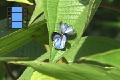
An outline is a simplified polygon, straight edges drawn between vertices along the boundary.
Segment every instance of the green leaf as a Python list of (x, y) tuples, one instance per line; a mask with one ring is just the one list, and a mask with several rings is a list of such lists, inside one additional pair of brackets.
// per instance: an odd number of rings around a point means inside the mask
[[(120, 41), (119, 41), (109, 38), (97, 36), (92, 36), (88, 37), (82, 37), (80, 41), (77, 45), (80, 45), (76, 47), (77, 48), (72, 50), (74, 51), (69, 52), (72, 54), (68, 54), (70, 53), (64, 55), (68, 62), (72, 62), (76, 61), (81, 58), (84, 57), (100, 53), (105, 52), (111, 50), (120, 48)], [(79, 49), (77, 52), (75, 51), (78, 47)]]
[(31, 66), (31, 67), (39, 72), (52, 77), (62, 80), (66, 79), (67, 80), (119, 80), (120, 76), (120, 75), (117, 74), (120, 74), (120, 70), (115, 68), (103, 68), (99, 66), (84, 64), (67, 64), (49, 63), (50, 64), (46, 63), (42, 63), (35, 61), (28, 62), (24, 62), (20, 61), (22, 62), (12, 62), (16, 64), (21, 64)]
[(59, 80), (57, 79), (56, 79), (53, 77), (48, 76), (40, 73), (36, 71), (33, 73), (33, 77), (32, 75), (31, 80)]
[(95, 61), (106, 64), (114, 66), (120, 68), (120, 61), (119, 63), (120, 59), (120, 49), (117, 49), (109, 51), (102, 53), (101, 53), (94, 55), (83, 58), (86, 60), (90, 60)]
[[(35, 59), (40, 56), (41, 54), (45, 53), (46, 50), (45, 50), (45, 48), (43, 44), (40, 44), (34, 40), (31, 41), (26, 44), (9, 53), (4, 55), (4, 57), (7, 57), (8, 58), (8, 60), (12, 59), (13, 57), (29, 57), (29, 58)], [(8, 29), (6, 28), (7, 27), (7, 24), (6, 23), (7, 23), (7, 20), (6, 19), (0, 20), (0, 38), (9, 34), (11, 34), (12, 32), (14, 32), (19, 29)], [(40, 34), (42, 29), (37, 31), (38, 33), (33, 35), (38, 35), (38, 37), (40, 42), (43, 42), (44, 43), (45, 39), (43, 37), (41, 38), (41, 35)], [(44, 30), (47, 30), (47, 26), (46, 25), (44, 25)], [(48, 40), (47, 38), (49, 37), (47, 35), (49, 35), (47, 34), (46, 36), (44, 36), (45, 38)], [(43, 41), (42, 41), (42, 38), (44, 39)], [(39, 22), (39, 21), (38, 21)], [(38, 35), (39, 34), (39, 35)], [(47, 38), (46, 38), (47, 37)], [(0, 59), (1, 59), (1, 58)]]
[(6, 28), (7, 26), (6, 22), (7, 24), (7, 19), (2, 19), (4, 20), (0, 20), (0, 38), (9, 34), (17, 30), (19, 29), (8, 29)]
[(44, 29), (45, 31), (44, 26), (42, 26), (45, 22), (46, 21), (42, 21), (40, 22), (39, 22), (30, 26), (28, 27), (30, 28), (22, 29), (21, 29), (10, 34), (1, 38), (0, 39), (0, 55), (2, 55), (10, 52), (23, 45), (32, 40), (33, 37), (32, 36), (34, 33), (35, 32), (38, 30), (42, 30), (40, 34), (43, 35), (44, 33)]
[(35, 59), (39, 57), (41, 55), (46, 52), (45, 48), (43, 44), (39, 44), (39, 43), (33, 40), (24, 45), (11, 52), (2, 56), (7, 57), (8, 57), (8, 60), (10, 60), (10, 58), (15, 57), (20, 57), (21, 58), (26, 57), (30, 59)]
[(31, 76), (32, 76), (34, 71), (35, 71), (33, 68), (29, 67), (28, 66), (26, 70), (25, 68), (25, 70), (21, 76), (20, 76), (18, 80), (31, 80)]
[[(41, 73), (37, 73), (33, 68), (29, 67), (27, 67), (23, 73), (19, 78), (18, 80), (31, 80), (31, 78), (34, 79), (34, 77), (37, 77), (36, 74), (40, 77), (37, 78), (42, 77), (38, 75), (41, 75)], [(48, 52), (44, 54), (37, 59), (37, 61), (41, 61), (41, 62), (47, 59), (49, 59), (50, 54)], [(35, 75), (34, 73), (35, 71)], [(28, 73), (29, 73), (29, 74), (28, 75)]]
[(31, 5), (33, 5), (33, 3), (32, 3), (27, 0), (6, 0), (9, 1), (13, 1), (17, 2), (24, 3)]
[(39, 15), (43, 12), (43, 5), (42, 0), (35, 0), (36, 5), (35, 8), (35, 9), (29, 22), (29, 26), (38, 16)]
[[(101, 0), (91, 0), (89, 1), (89, 7), (86, 7), (86, 10), (82, 12), (81, 16), (80, 16), (80, 18), (76, 24), (79, 24), (80, 26), (77, 28), (79, 32), (78, 33), (83, 32), (84, 30), (87, 27), (90, 21), (95, 13), (98, 7), (99, 7), (99, 4), (100, 4)], [(71, 47), (71, 49), (65, 52), (66, 54), (64, 54), (65, 58), (68, 60), (68, 62), (73, 62), (75, 58), (75, 56), (74, 55), (76, 55), (77, 52), (78, 52), (81, 46), (81, 36), (79, 35), (78, 39), (75, 41), (74, 45)], [(83, 20), (85, 16), (87, 16), (87, 20), (86, 21)], [(83, 31), (80, 31), (81, 29), (79, 29), (79, 27), (83, 27), (83, 29), (82, 29)], [(86, 11), (86, 10), (88, 10)], [(81, 22), (81, 23), (80, 23)], [(80, 24), (81, 24), (81, 25)], [(72, 55), (71, 55), (72, 54)]]
[[(44, 9), (46, 18), (48, 22), (49, 39), (50, 47), (50, 49), (51, 53), (50, 51), (51, 56), (50, 60), (51, 62), (55, 62), (61, 58), (63, 54), (75, 54), (79, 49), (78, 44), (83, 33), (85, 28), (89, 21), (87, 21), (87, 18), (91, 18), (95, 12), (95, 11), (98, 7), (99, 3), (101, 2), (101, 0), (97, 1), (97, 4), (96, 1), (94, 0), (89, 0), (91, 1), (87, 0), (83, 1), (83, 0), (54, 0), (55, 1), (48, 0), (44, 0)], [(69, 47), (67, 43), (66, 46), (68, 46), (66, 50), (55, 50), (54, 46), (53, 45), (53, 41), (51, 40), (51, 36), (53, 32), (60, 32), (59, 28), (59, 24), (62, 20), (63, 23), (67, 23), (70, 27), (71, 25), (75, 30), (76, 35), (70, 36), (72, 39), (73, 40), (69, 40), (71, 38), (68, 38), (68, 43), (71, 45)], [(88, 11), (89, 9), (93, 11), (92, 16), (88, 16), (88, 15), (90, 11)], [(97, 6), (94, 6), (94, 5), (98, 4)], [(92, 8), (94, 7), (94, 9)], [(88, 4), (89, 3), (91, 4)]]
[[(72, 26), (75, 29), (75, 33), (77, 33), (77, 35), (82, 35), (83, 32), (83, 28), (84, 28), (83, 24), (80, 24), (81, 23), (85, 22), (86, 19), (86, 16), (80, 17), (81, 14), (82, 14), (82, 12), (87, 12), (86, 8), (88, 7), (87, 1), (88, 2), (88, 0), (85, 1), (83, 1), (84, 3), (79, 2), (78, 0), (43, 0), (44, 1), (45, 15), (48, 22), (47, 26), (48, 25), (48, 31), (49, 31), (49, 43), (50, 43), (50, 50), (51, 52), (50, 53), (51, 54), (51, 57), (50, 60), (51, 62), (54, 62), (57, 61), (58, 59), (62, 57), (63, 53), (65, 53), (65, 51), (55, 50), (54, 46), (53, 46), (53, 41), (51, 40), (51, 36), (53, 32), (57, 31), (56, 32), (60, 32), (60, 30), (59, 30), (59, 24), (62, 21), (63, 23), (67, 23), (69, 26)], [(69, 41), (72, 46), (77, 39), (77, 38), (74, 41)], [(75, 22), (80, 21), (78, 20), (79, 19), (81, 18), (82, 21), (79, 23), (80, 25), (78, 25), (78, 23)], [(81, 28), (80, 26), (82, 26)], [(78, 31), (78, 30), (80, 30)], [(79, 29), (78, 28), (79, 28)], [(68, 50), (68, 49), (67, 50)]]

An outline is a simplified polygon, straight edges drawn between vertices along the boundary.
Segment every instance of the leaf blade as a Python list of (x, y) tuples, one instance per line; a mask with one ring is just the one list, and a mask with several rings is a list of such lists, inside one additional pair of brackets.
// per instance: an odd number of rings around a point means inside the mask
[(119, 63), (120, 59), (119, 57), (120, 55), (120, 49), (117, 49), (109, 51), (102, 53), (98, 54), (86, 57), (85, 60), (90, 60), (95, 61), (106, 64), (115, 66), (116, 67), (120, 68), (120, 61)]
[[(15, 64), (22, 64), (30, 66), (39, 72), (55, 78), (63, 80), (63, 79), (72, 80), (80, 80), (78, 79), (85, 80), (102, 80), (100, 79), (105, 80), (103, 79), (108, 80), (115, 80), (116, 77), (116, 80), (119, 80), (120, 76), (115, 74), (119, 74), (120, 72), (120, 70), (119, 70), (115, 68), (110, 68), (106, 69), (99, 66), (92, 65), (86, 64), (58, 64), (48, 63), (50, 64), (37, 62), (31, 61), (33, 62), (15, 62)], [(62, 76), (59, 76), (60, 75)]]
[[(0, 39), (0, 55), (2, 55), (10, 52), (21, 46), (26, 43), (32, 40), (32, 36), (36, 30), (38, 30), (40, 27), (43, 31), (45, 29), (41, 27), (38, 26), (44, 24), (46, 20), (44, 20), (42, 21), (30, 26), (29, 29), (21, 29), (10, 34), (1, 38)], [(42, 36), (42, 31), (41, 34)]]

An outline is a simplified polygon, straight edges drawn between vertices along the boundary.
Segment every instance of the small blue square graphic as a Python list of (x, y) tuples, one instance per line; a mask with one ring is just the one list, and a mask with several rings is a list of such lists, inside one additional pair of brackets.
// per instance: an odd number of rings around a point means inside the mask
[(12, 12), (22, 12), (22, 7), (12, 7)]
[(12, 22), (12, 28), (22, 28), (22, 22)]
[(22, 13), (12, 13), (12, 21), (22, 21)]

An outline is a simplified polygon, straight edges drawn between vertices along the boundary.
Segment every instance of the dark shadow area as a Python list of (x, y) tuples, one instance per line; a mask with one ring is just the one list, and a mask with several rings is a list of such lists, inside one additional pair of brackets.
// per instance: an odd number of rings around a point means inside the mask
[(66, 48), (69, 49), (71, 48), (71, 44), (68, 42), (66, 42)]
[(104, 67), (114, 67), (112, 65), (104, 64), (98, 62), (92, 61), (80, 60), (82, 61), (77, 61), (74, 63), (81, 63), (82, 65), (82, 63), (86, 64), (84, 63), (89, 64), (93, 64), (99, 66), (97, 65)]
[(72, 40), (76, 38), (77, 37), (77, 33), (72, 34), (74, 35), (67, 35), (67, 40)]

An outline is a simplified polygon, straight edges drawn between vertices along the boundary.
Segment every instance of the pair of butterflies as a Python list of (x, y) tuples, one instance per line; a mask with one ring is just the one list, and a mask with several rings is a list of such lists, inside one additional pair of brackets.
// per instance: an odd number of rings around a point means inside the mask
[(54, 41), (54, 45), (55, 49), (59, 49), (60, 50), (65, 48), (65, 44), (67, 40), (67, 37), (65, 36), (69, 35), (73, 35), (74, 33), (74, 29), (71, 27), (67, 27), (69, 26), (65, 23), (61, 23), (60, 26), (60, 30), (62, 34), (55, 32), (53, 32), (52, 39)]

